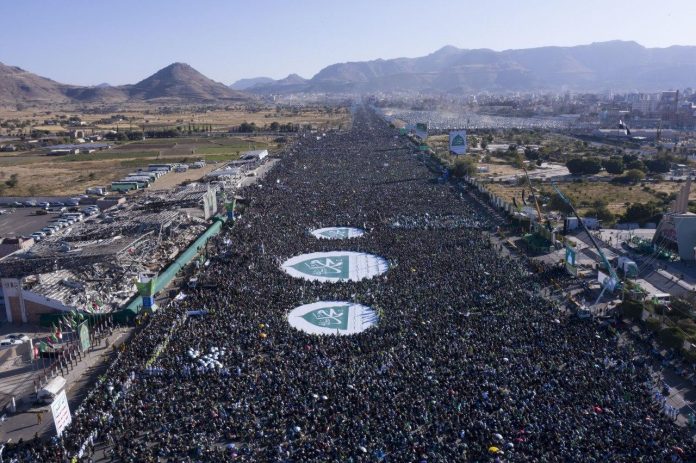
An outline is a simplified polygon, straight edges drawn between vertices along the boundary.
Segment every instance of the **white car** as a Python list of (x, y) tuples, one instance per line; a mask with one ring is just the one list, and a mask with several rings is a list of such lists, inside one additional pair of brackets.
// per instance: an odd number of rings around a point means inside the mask
[(19, 340), (9, 339), (2, 339), (4, 340), (0, 340), (0, 347), (5, 347), (22, 344), (23, 342)]
[(18, 340), (21, 342), (29, 341), (30, 337), (24, 334), (11, 334), (6, 337), (9, 339)]

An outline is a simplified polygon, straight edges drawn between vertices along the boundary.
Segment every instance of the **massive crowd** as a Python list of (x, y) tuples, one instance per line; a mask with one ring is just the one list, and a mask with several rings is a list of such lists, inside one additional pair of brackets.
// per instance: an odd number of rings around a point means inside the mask
[[(498, 256), (485, 231), (497, 226), (485, 208), (447, 183), (443, 185), (373, 112), (358, 108), (351, 131), (303, 138), (261, 182), (242, 191), (249, 205), (233, 226), (227, 226), (208, 248), (209, 265), (201, 267), (200, 281), (205, 281), (146, 322), (73, 416), (73, 423), (60, 439), (7, 449), (19, 462), (88, 461), (94, 447), (118, 462), (164, 462), (444, 462), (469, 461), (552, 462), (632, 462), (687, 461), (696, 449), (684, 431), (661, 413), (648, 388), (650, 373), (648, 356), (594, 322), (570, 317), (539, 296), (537, 275), (522, 261)], [(321, 283), (292, 278), (278, 268), (285, 259), (303, 253), (336, 250), (368, 252), (387, 258), (391, 268), (383, 275), (359, 282)], [(378, 325), (354, 336), (312, 336), (289, 327), (286, 318), (289, 309), (318, 300), (354, 301), (375, 308), (381, 316)], [(308, 232), (325, 226), (355, 226), (367, 230), (364, 236), (348, 240), (318, 240)]]

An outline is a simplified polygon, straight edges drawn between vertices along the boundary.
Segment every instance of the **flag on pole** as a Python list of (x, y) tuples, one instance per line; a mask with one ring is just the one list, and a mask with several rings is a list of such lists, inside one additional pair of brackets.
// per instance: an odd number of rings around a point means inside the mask
[(619, 129), (620, 129), (624, 130), (624, 134), (628, 136), (632, 135), (631, 134), (630, 130), (627, 124), (623, 122), (624, 121), (620, 119), (619, 122)]

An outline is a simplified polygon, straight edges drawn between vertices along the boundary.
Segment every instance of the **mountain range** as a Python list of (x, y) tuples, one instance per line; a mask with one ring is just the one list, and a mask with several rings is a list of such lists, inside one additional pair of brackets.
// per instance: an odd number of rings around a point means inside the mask
[(625, 41), (610, 41), (570, 47), (551, 47), (498, 51), (487, 49), (460, 49), (449, 45), (424, 57), (337, 63), (324, 68), (309, 80), (289, 88), (279, 82), (254, 86), (247, 90), (255, 93), (314, 92), (357, 92), (361, 93), (384, 92), (458, 93), (489, 91), (493, 93), (540, 91), (558, 92), (567, 90), (592, 92), (611, 91), (658, 91), (673, 88), (696, 87), (696, 46), (674, 46), (666, 48), (646, 48), (635, 42)]
[(551, 47), (498, 51), (487, 49), (460, 49), (449, 45), (423, 57), (340, 63), (329, 65), (308, 80), (294, 73), (279, 81), (264, 77), (239, 80), (230, 86), (213, 81), (186, 64), (175, 62), (136, 84), (117, 86), (102, 84), (90, 87), (62, 84), (18, 68), (0, 64), (0, 104), (27, 103), (68, 103), (95, 102), (116, 103), (138, 101), (175, 102), (221, 102), (248, 101), (252, 95), (302, 93), (368, 93), (381, 92), (426, 93), (463, 93), (487, 91), (493, 93), (543, 91), (555, 92), (568, 91), (600, 92), (605, 91), (657, 91), (676, 88), (696, 87), (696, 46), (674, 46), (666, 48), (646, 48), (635, 42), (611, 41), (571, 47)]
[(79, 86), (63, 84), (31, 73), (17, 67), (6, 66), (0, 62), (0, 103), (8, 104), (25, 103), (51, 104), (60, 103), (117, 103), (143, 101), (182, 103), (187, 102), (232, 102), (249, 100), (250, 96), (232, 89), (221, 83), (211, 80), (187, 64), (181, 63), (174, 63), (164, 68), (147, 78), (135, 84), (118, 86), (103, 84), (95, 86)]

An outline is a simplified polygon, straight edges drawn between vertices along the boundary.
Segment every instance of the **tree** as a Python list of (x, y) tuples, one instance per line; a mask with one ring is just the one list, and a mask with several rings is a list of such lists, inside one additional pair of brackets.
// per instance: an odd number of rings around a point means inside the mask
[(609, 159), (607, 159), (602, 162), (602, 165), (607, 172), (614, 175), (621, 175), (624, 171), (624, 166), (623, 159), (619, 157), (612, 157)]
[(239, 128), (239, 132), (246, 133), (250, 133), (256, 131), (256, 126), (254, 122), (250, 123), (246, 122), (244, 122), (240, 124)]
[(644, 179), (646, 174), (642, 171), (637, 169), (631, 169), (626, 172), (625, 177), (628, 182), (632, 183), (636, 183)]
[(642, 160), (637, 159), (627, 162), (625, 162), (625, 168), (628, 169), (632, 169), (639, 170), (644, 172), (648, 170)]
[(462, 156), (457, 158), (454, 164), (450, 170), (451, 174), (455, 177), (460, 178), (466, 176), (473, 176), (476, 172), (476, 163), (474, 159), (468, 156)]
[(566, 166), (572, 175), (591, 175), (596, 174), (600, 172), (602, 166), (600, 160), (596, 158), (573, 158), (566, 162)]
[(14, 173), (16, 174), (11, 174), (10, 179), (9, 179), (4, 183), (10, 188), (14, 188), (18, 183), (18, 174)]
[(524, 153), (525, 157), (529, 160), (535, 160), (539, 159), (539, 152), (536, 150), (531, 149), (530, 147), (526, 147)]
[(512, 165), (516, 168), (520, 169), (524, 167), (525, 163), (524, 164), (524, 159), (522, 155), (518, 153), (515, 153), (512, 161)]
[(593, 202), (592, 206), (585, 215), (587, 217), (595, 217), (606, 225), (615, 221), (615, 217), (613, 213), (609, 210), (607, 202), (601, 199), (598, 199)]
[(647, 168), (650, 172), (659, 173), (665, 173), (669, 172), (671, 167), (670, 162), (665, 159), (654, 159), (652, 160), (646, 160), (644, 163)]
[(658, 213), (658, 212), (654, 203), (650, 202), (651, 203), (634, 203), (629, 206), (624, 216), (624, 220), (627, 222), (636, 222), (640, 224), (653, 221)]
[(556, 210), (568, 214), (572, 212), (571, 208), (558, 194), (554, 192), (550, 197), (548, 205), (551, 210)]

